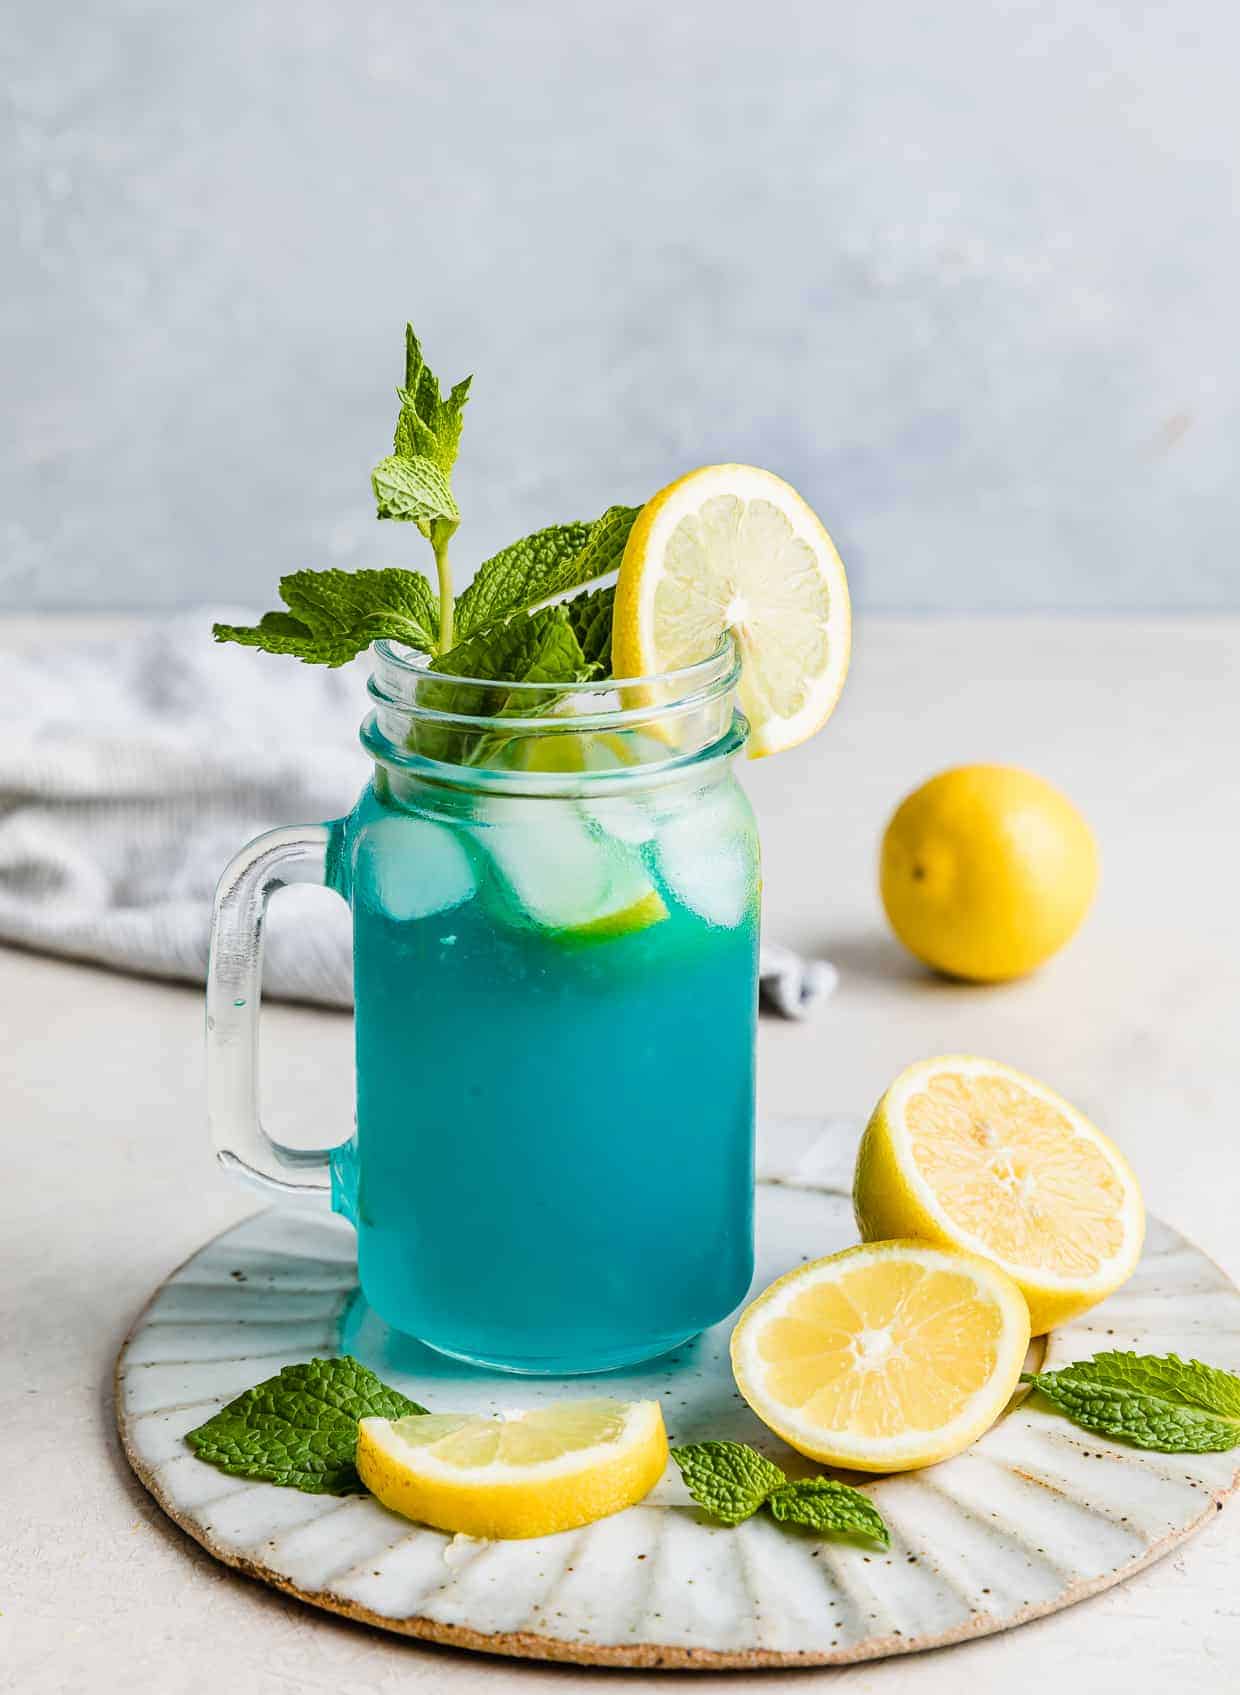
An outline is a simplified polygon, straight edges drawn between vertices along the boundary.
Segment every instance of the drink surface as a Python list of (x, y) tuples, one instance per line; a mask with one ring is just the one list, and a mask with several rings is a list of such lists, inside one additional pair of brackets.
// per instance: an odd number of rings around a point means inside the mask
[(406, 783), (397, 802), (382, 770), (347, 824), (346, 861), (354, 909), (358, 1112), (356, 1217), (362, 1285), (368, 1301), (391, 1325), (450, 1353), (511, 1368), (553, 1372), (600, 1369), (656, 1354), (719, 1320), (743, 1298), (752, 1273), (753, 1071), (757, 944), (757, 853), (752, 814), (722, 760), (714, 769), (661, 789), (590, 800), (458, 793)]

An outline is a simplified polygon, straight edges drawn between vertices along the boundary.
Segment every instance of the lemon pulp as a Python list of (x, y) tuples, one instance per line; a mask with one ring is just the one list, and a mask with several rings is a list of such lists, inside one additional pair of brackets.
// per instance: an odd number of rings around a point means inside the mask
[(908, 1240), (861, 1245), (797, 1269), (775, 1283), (743, 1314), (732, 1339), (733, 1366), (742, 1394), (759, 1417), (798, 1450), (826, 1464), (880, 1471), (906, 1469), (940, 1460), (968, 1445), (998, 1416), (1016, 1384), (1029, 1340), (1029, 1313), (1017, 1288), (1003, 1273), (980, 1259)]

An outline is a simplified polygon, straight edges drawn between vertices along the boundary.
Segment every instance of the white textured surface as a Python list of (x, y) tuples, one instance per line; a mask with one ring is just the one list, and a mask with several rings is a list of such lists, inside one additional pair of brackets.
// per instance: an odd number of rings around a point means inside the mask
[(1240, 498), (1233, 453), (1240, 411), (1233, 304), (1240, 293), (1235, 76), (1240, 30), (1232, 0), (1117, 5), (1111, 0), (706, 1), (670, 7), (665, 0), (457, 0), (447, 7), (386, 0), (171, 5), (155, 0), (7, 6), (0, 75), (11, 206), (0, 228), (1, 334), (15, 452), (0, 474), (0, 604), (118, 607), (254, 597), (296, 567), (402, 563), (418, 550), (402, 525), (376, 525), (366, 475), (391, 436), (403, 321), (411, 314), (447, 379), (477, 371), (457, 485), (465, 520), (456, 550), (462, 569), (528, 529), (645, 496), (690, 465), (722, 459), (767, 464), (798, 485), (835, 533), (863, 605), (914, 607), (1237, 605)]
[[(852, 674), (831, 729), (804, 749), (757, 765), (746, 776), (762, 822), (771, 934), (841, 962), (841, 984), (825, 1022), (809, 1030), (768, 1019), (760, 1026), (759, 1085), (766, 1113), (866, 1112), (895, 1072), (916, 1055), (973, 1048), (1045, 1076), (1120, 1139), (1156, 1210), (1240, 1280), (1234, 1050), (1240, 1019), (1240, 906), (1232, 897), (1240, 807), (1233, 775), (1240, 736), (1240, 620), (1187, 623), (1004, 619), (900, 622), (861, 620)], [(207, 1238), (252, 1211), (254, 1202), (213, 1170), (203, 1125), (202, 1006), (198, 993), (0, 949), (0, 1241), (1, 1423), (7, 1438), (1, 1474), (0, 1687), (17, 1695), (422, 1695), (602, 1688), (597, 1675), (502, 1663), (408, 1644), (341, 1623), (228, 1573), (167, 1522), (120, 1456), (107, 1382), (114, 1354), (149, 1291)], [(1065, 785), (1086, 809), (1102, 844), (1103, 882), (1096, 909), (1078, 940), (1042, 974), (1009, 987), (981, 991), (930, 979), (887, 936), (873, 886), (878, 831), (903, 789), (953, 758), (1020, 760)], [(1053, 1617), (958, 1648), (831, 1673), (766, 1673), (761, 1688), (797, 1695), (846, 1684), (848, 1695), (958, 1695), (962, 1687), (1079, 1695), (1234, 1695), (1240, 1651), (1240, 1512), (1233, 1506), (1173, 1554), (1124, 1584)], [(272, 1130), (319, 1143), (349, 1123), (351, 1025), (342, 1015), (274, 1005), (264, 1013), (264, 1076)], [(683, 1676), (613, 1673), (606, 1687), (685, 1692)], [(51, 655), (63, 626), (46, 624), (41, 633)]]
[[(598, 1393), (597, 1384), (519, 1382), (460, 1366), (390, 1332), (356, 1293), (353, 1233), (332, 1219), (267, 1212), (231, 1230), (195, 1255), (152, 1299), (118, 1360), (118, 1417), (130, 1457), (165, 1509), (213, 1551), (333, 1607), (424, 1634), (465, 1629), (508, 1650), (568, 1659), (599, 1653), (633, 1665), (687, 1651), (736, 1659), (757, 1653), (826, 1664), (898, 1653), (955, 1636), (1004, 1628), (1116, 1581), (1199, 1524), (1237, 1483), (1237, 1454), (1154, 1455), (1080, 1431), (1036, 1401), (1021, 1403), (967, 1451), (936, 1467), (867, 1485), (892, 1534), (885, 1553), (788, 1533), (761, 1515), (732, 1530), (710, 1524), (696, 1510), (673, 1466), (640, 1506), (581, 1530), (528, 1541), (465, 1544), (392, 1514), (374, 1501), (312, 1497), (224, 1476), (185, 1452), (182, 1437), (245, 1388), (312, 1354), (352, 1353), (432, 1411), (485, 1412)], [(1044, 1370), (1110, 1346), (1160, 1354), (1174, 1348), (1240, 1370), (1240, 1290), (1184, 1239), (1154, 1221), (1141, 1265), (1120, 1293), (1048, 1338)], [(847, 1177), (858, 1126), (817, 1124), (807, 1149), (803, 1123), (786, 1135), (778, 1122), (764, 1129), (755, 1289), (800, 1262), (855, 1241)], [(819, 1474), (762, 1426), (734, 1394), (725, 1321), (667, 1360), (608, 1378), (608, 1392), (625, 1399), (661, 1398), (671, 1443), (715, 1439), (750, 1441), (794, 1476)], [(505, 1645), (508, 1633), (538, 1640)]]

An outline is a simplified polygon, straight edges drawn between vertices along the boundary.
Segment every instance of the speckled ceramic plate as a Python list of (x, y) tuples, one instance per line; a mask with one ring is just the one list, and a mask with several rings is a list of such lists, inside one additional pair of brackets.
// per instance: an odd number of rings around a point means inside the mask
[[(1192, 1533), (1240, 1482), (1235, 1454), (1166, 1457), (1104, 1442), (1039, 1406), (1018, 1404), (969, 1451), (932, 1469), (867, 1483), (893, 1533), (889, 1554), (817, 1540), (758, 1516), (735, 1530), (709, 1525), (693, 1506), (672, 1469), (642, 1505), (579, 1531), (527, 1542), (481, 1543), (414, 1526), (365, 1497), (317, 1497), (226, 1477), (187, 1452), (182, 1436), (230, 1398), (283, 1366), (321, 1353), (352, 1352), (416, 1399), (439, 1409), (495, 1409), (599, 1391), (599, 1378), (550, 1383), (484, 1374), (395, 1336), (365, 1306), (356, 1290), (352, 1231), (331, 1218), (268, 1211), (216, 1238), (166, 1281), (137, 1322), (118, 1360), (118, 1423), (132, 1466), (169, 1515), (217, 1557), (308, 1602), (393, 1631), (492, 1652), (592, 1664), (711, 1668), (843, 1663), (913, 1650), (1003, 1629), (1074, 1603), (1130, 1575)], [(1198, 1249), (1155, 1221), (1139, 1271), (1116, 1297), (1048, 1339), (1045, 1364), (1051, 1368), (1108, 1346), (1193, 1354), (1240, 1369), (1240, 1294)], [(855, 1237), (847, 1195), (854, 1131), (810, 1121), (769, 1126), (759, 1193), (759, 1287), (798, 1261), (843, 1247)], [(666, 1360), (603, 1380), (620, 1397), (661, 1396), (671, 1439), (736, 1438), (758, 1445), (796, 1475), (814, 1470), (764, 1429), (737, 1398), (729, 1371), (726, 1322)]]

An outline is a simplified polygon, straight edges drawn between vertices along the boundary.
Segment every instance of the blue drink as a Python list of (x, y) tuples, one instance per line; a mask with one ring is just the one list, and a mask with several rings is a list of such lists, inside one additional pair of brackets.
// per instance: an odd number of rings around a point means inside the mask
[[(506, 1370), (555, 1374), (604, 1370), (658, 1355), (725, 1317), (743, 1298), (752, 1274), (754, 1051), (757, 983), (758, 849), (752, 814), (731, 770), (748, 728), (733, 708), (740, 663), (733, 645), (665, 677), (574, 684), (500, 683), (450, 677), (380, 641), (363, 739), (376, 773), (348, 818), (267, 832), (233, 858), (217, 891), (208, 982), (208, 1095), (213, 1137), (223, 1165), (270, 1196), (336, 1208), (356, 1224), (362, 1293), (388, 1324), (448, 1354)], [(271, 892), (293, 881), (328, 883), (353, 907), (357, 1135), (332, 1149), (296, 1150), (271, 1139), (256, 1114), (262, 915)]]
[(446, 1352), (518, 1371), (563, 1372), (603, 1369), (660, 1353), (720, 1319), (744, 1297), (752, 1272), (753, 1066), (757, 929), (756, 853), (751, 816), (723, 761), (648, 796), (533, 799), (379, 780), (346, 823), (354, 909), (358, 1102), (356, 1209), (361, 1280), (369, 1302), (390, 1324)]

